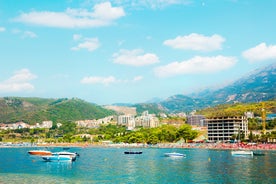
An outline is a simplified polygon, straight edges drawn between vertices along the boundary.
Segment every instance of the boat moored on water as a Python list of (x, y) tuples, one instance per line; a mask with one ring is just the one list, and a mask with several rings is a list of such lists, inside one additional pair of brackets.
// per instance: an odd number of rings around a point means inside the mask
[(52, 152), (51, 151), (43, 150), (31, 150), (27, 152), (31, 155), (43, 156), (46, 155), (52, 155)]
[(73, 156), (69, 155), (52, 155), (48, 156), (42, 156), (42, 159), (46, 161), (47, 162), (70, 162), (74, 161), (74, 160)]
[(125, 151), (124, 154), (142, 154), (142, 151)]
[(181, 153), (173, 152), (169, 153), (164, 153), (164, 156), (169, 157), (186, 157), (186, 155)]
[(240, 156), (238, 155), (243, 156), (241, 155), (253, 156), (253, 151), (247, 150), (238, 150), (236, 151), (231, 151), (231, 154), (234, 156)]
[(75, 161), (77, 156), (79, 156), (79, 154), (75, 152), (72, 152), (62, 151), (60, 152), (55, 152), (51, 154), (54, 156), (68, 156), (72, 157), (72, 161)]

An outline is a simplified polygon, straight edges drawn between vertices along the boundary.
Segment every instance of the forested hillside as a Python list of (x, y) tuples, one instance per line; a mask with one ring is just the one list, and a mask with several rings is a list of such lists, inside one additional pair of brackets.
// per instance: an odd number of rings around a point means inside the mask
[(98, 105), (86, 102), (80, 99), (75, 98), (71, 99), (64, 98), (58, 99), (31, 98), (12, 97), (5, 97), (0, 99), (0, 123), (13, 123), (19, 121), (23, 121), (30, 124), (40, 123), (43, 121), (51, 120), (56, 123), (60, 122), (69, 121), (73, 121), (87, 119), (97, 119), (105, 117), (116, 113), (114, 111), (108, 110)]

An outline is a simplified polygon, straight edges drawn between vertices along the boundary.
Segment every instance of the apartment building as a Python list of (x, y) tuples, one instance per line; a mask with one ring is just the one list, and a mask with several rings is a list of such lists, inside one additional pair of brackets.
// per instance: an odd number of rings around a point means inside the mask
[(117, 117), (117, 123), (118, 125), (122, 125), (126, 126), (128, 130), (133, 130), (135, 127), (135, 119), (134, 115), (121, 115)]
[(206, 127), (207, 125), (205, 119), (206, 119), (204, 115), (188, 115), (187, 118), (187, 124), (191, 125), (191, 126)]
[(219, 141), (225, 142), (230, 140), (234, 134), (237, 135), (240, 133), (240, 134), (243, 132), (246, 138), (247, 136), (248, 138), (248, 121), (246, 116), (242, 116), (238, 117), (215, 117), (207, 119), (206, 120), (208, 131), (208, 140), (216, 142)]

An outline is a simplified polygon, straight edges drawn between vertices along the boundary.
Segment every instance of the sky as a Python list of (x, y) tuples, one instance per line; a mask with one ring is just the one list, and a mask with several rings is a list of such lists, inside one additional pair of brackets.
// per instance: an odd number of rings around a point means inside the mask
[(108, 1), (96, 0), (70, 0), (48, 1), (26, 0), (0, 0), (0, 97), (14, 96), (21, 97), (64, 98), (78, 98), (101, 105), (107, 105), (115, 103), (143, 103), (155, 98), (165, 99), (176, 94), (188, 94), (208, 88), (217, 89), (223, 87), (257, 69), (276, 62), (276, 1), (272, 0), (261, 1), (257, 0), (115, 0)]

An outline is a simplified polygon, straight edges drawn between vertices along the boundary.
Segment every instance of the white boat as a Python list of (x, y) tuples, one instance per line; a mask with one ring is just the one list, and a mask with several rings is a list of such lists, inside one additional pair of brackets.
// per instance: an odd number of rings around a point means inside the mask
[(247, 150), (239, 150), (235, 151), (231, 151), (231, 154), (234, 155), (238, 156), (239, 155), (244, 155), (253, 156), (253, 151)]
[(73, 157), (69, 155), (53, 155), (49, 156), (42, 156), (42, 159), (48, 162), (69, 162), (73, 161)]
[(169, 153), (165, 153), (164, 155), (167, 157), (186, 157), (186, 155), (181, 153), (173, 152)]
[(62, 151), (60, 152), (55, 152), (51, 154), (54, 156), (70, 156), (72, 159), (72, 161), (75, 161), (77, 156), (79, 156), (79, 154), (75, 152), (72, 152)]

